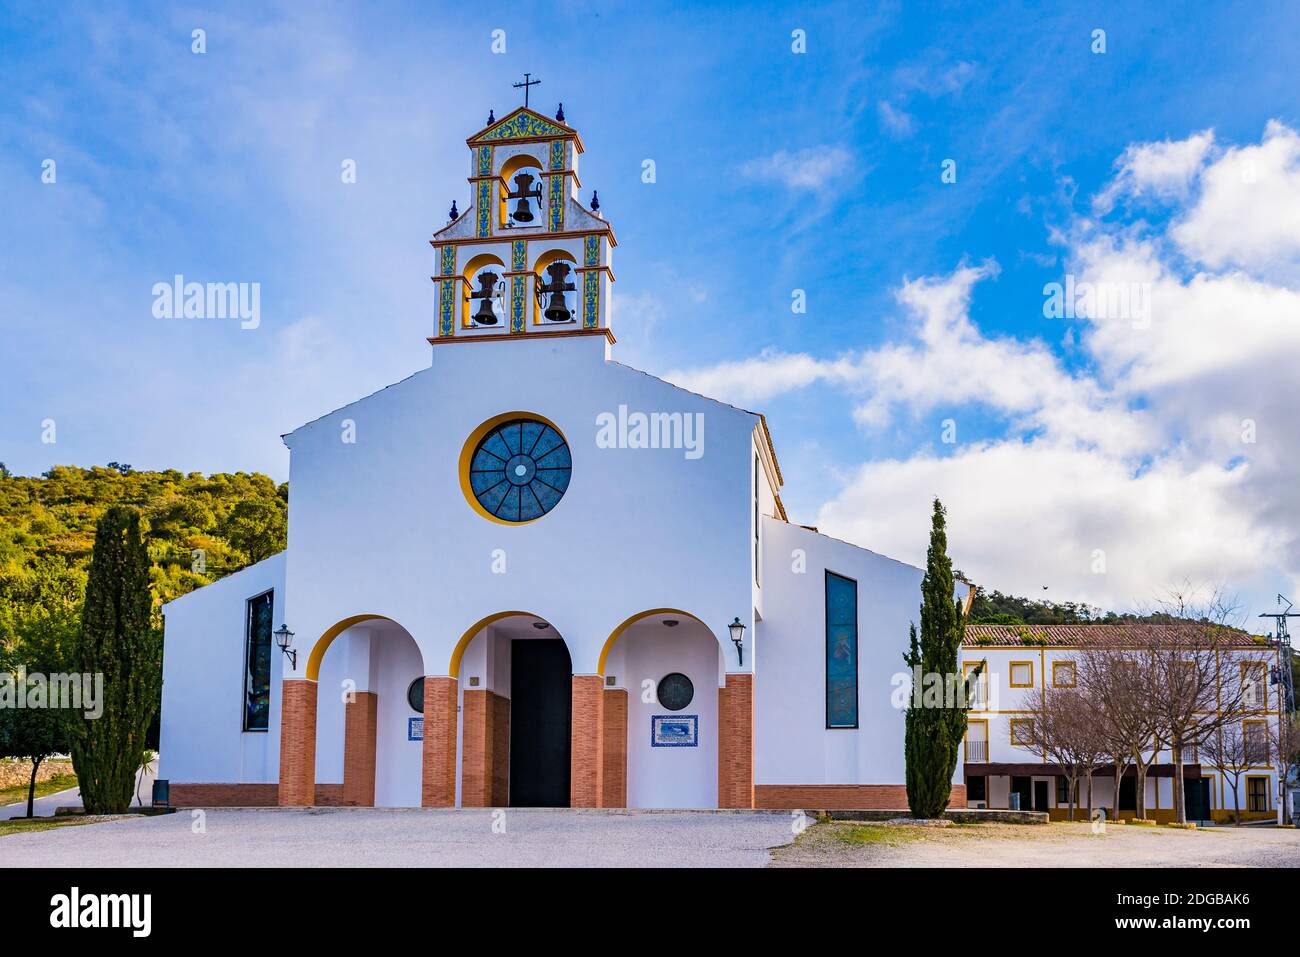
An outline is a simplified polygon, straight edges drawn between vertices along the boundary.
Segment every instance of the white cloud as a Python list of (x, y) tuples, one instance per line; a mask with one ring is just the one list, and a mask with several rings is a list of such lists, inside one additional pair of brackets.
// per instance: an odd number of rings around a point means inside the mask
[(703, 368), (674, 370), (663, 375), (665, 379), (684, 388), (742, 406), (767, 400), (788, 392), (819, 382), (851, 383), (859, 377), (858, 365), (852, 357), (830, 360), (820, 360), (804, 354), (791, 354), (765, 349), (758, 357)]
[(792, 189), (815, 190), (823, 189), (848, 168), (850, 157), (848, 151), (838, 146), (818, 146), (794, 151), (780, 150), (768, 156), (750, 160), (741, 165), (741, 173), (749, 178), (761, 181), (778, 182)]
[(1067, 599), (1123, 608), (1149, 602), (1173, 581), (1215, 581), (1264, 594), (1300, 583), (1300, 489), (1290, 457), (1300, 445), (1300, 382), (1293, 361), (1300, 351), (1300, 151), (1300, 136), (1272, 122), (1260, 143), (1218, 151), (1209, 132), (1180, 141), (1129, 146), (1093, 206), (1106, 208), (1121, 196), (1156, 198), (1172, 206), (1167, 221), (1153, 226), (1142, 220), (1103, 222), (1081, 217), (1055, 233), (1066, 268), (1081, 283), (1142, 286), (1151, 292), (1149, 323), (1107, 314), (1077, 320), (1076, 361), (1068, 369), (1053, 347), (1034, 339), (988, 336), (973, 322), (969, 309), (978, 286), (998, 275), (993, 262), (904, 281), (896, 295), (907, 321), (902, 335), (879, 347), (830, 359), (768, 351), (748, 360), (680, 373), (702, 388), (762, 400), (819, 382), (844, 389), (860, 427), (876, 431), (941, 410), (963, 422), (992, 414), (1006, 425), (1003, 439), (958, 445), (953, 455), (936, 455), (937, 424), (913, 455), (865, 463), (813, 519), (823, 531), (916, 562), (921, 561), (930, 496), (938, 494), (949, 507), (953, 556), (965, 572), (993, 588)]
[(887, 101), (881, 100), (878, 105), (878, 113), (881, 124), (890, 135), (899, 139), (909, 138), (915, 131), (915, 121), (913, 116), (901, 108), (897, 108)]
[(1270, 540), (1241, 494), (1248, 473), (1209, 465), (1191, 466), (1171, 456), (1137, 472), (1126, 460), (1082, 448), (1071, 442), (1042, 439), (971, 445), (947, 459), (927, 454), (866, 464), (840, 494), (821, 509), (814, 523), (825, 532), (922, 565), (930, 497), (937, 494), (949, 511), (949, 543), (957, 566), (984, 586), (1034, 596), (1045, 594), (1056, 600), (1081, 600), (1119, 609), (1152, 599), (1171, 583), (1187, 579), (1241, 582), (1256, 572)]
[(1269, 122), (1262, 143), (1229, 150), (1202, 174), (1200, 196), (1188, 212), (1170, 231), (1172, 238), (1187, 255), (1212, 268), (1234, 267), (1263, 275), (1300, 276), (1300, 134), (1276, 121)]
[(1214, 144), (1214, 131), (1207, 130), (1182, 140), (1130, 145), (1116, 163), (1117, 173), (1111, 182), (1094, 200), (1094, 207), (1102, 214), (1109, 212), (1117, 200), (1124, 197), (1152, 197), (1167, 201), (1185, 198)]

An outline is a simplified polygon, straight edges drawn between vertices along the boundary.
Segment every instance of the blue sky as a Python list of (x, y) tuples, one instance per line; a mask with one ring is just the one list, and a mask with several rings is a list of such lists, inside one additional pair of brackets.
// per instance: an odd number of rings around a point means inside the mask
[[(791, 517), (910, 561), (922, 557), (927, 497), (941, 493), (952, 507), (956, 561), (987, 585), (1133, 608), (1173, 581), (1222, 582), (1252, 605), (1297, 585), (1300, 555), (1285, 457), (1297, 435), (1283, 414), (1298, 398), (1268, 365), (1292, 335), (1299, 241), (1285, 224), (1222, 242), (1214, 204), (1246, 203), (1214, 185), (1250, 150), (1261, 150), (1264, 218), (1296, 201), (1289, 133), (1300, 128), (1300, 8), (1284, 4), (870, 4), (626, 4), (575, 3), (493, 6), (469, 14), (447, 4), (6, 5), (0, 20), (3, 350), (0, 354), (0, 461), (27, 475), (60, 463), (288, 473), (278, 434), (427, 365), (433, 306), (431, 235), (453, 198), (466, 205), (464, 137), (520, 102), (510, 84), (528, 70), (543, 80), (532, 101), (549, 113), (559, 100), (586, 143), (582, 177), (617, 230), (615, 316), (618, 360), (765, 412), (778, 445)], [(1133, 346), (1104, 323), (1044, 318), (1043, 287), (1067, 273), (1129, 275), (1145, 262), (1171, 308), (1155, 315), (1162, 338)], [(151, 286), (179, 273), (193, 280), (261, 283), (261, 327), (154, 319)], [(1258, 334), (1221, 328), (1265, 288), (1276, 314)], [(1260, 423), (1260, 440), (1243, 449), (1202, 427), (1217, 416)], [(1189, 336), (1205, 346), (1196, 357), (1167, 352)], [(357, 161), (357, 183), (340, 183), (343, 160)], [(206, 30), (207, 53), (190, 52), (193, 29)], [(806, 290), (807, 313), (791, 313), (792, 290)], [(491, 53), (492, 30), (506, 30), (506, 53)], [(978, 377), (957, 389), (949, 362)], [(41, 183), (43, 160), (56, 160), (57, 182)], [(643, 160), (655, 160), (656, 183), (642, 183)], [(806, 31), (806, 53), (792, 52), (793, 30)], [(956, 183), (940, 182), (946, 159), (956, 161)], [(958, 442), (941, 441), (943, 420), (955, 422)], [(42, 443), (44, 420), (56, 422), (57, 442)], [(1260, 348), (1224, 358), (1243, 337)], [(1105, 30), (1105, 53), (1093, 52), (1093, 30)], [(919, 334), (929, 315), (939, 339)]]

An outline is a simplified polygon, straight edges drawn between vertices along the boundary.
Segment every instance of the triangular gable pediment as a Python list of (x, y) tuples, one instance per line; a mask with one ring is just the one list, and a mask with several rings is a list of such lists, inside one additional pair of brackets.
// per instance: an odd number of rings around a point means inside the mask
[(560, 138), (570, 138), (577, 139), (576, 131), (571, 128), (543, 116), (525, 107), (520, 107), (510, 114), (472, 136), (467, 141), (470, 146), (487, 143), (529, 140), (544, 140)]

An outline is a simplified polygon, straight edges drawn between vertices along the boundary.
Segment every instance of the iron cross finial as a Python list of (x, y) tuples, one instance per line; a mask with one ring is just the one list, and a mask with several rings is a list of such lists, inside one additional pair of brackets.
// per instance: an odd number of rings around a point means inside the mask
[(525, 80), (520, 83), (516, 83), (512, 84), (513, 88), (523, 88), (525, 91), (525, 108), (529, 107), (529, 88), (534, 85), (539, 85), (541, 81), (532, 79), (530, 73), (525, 73)]

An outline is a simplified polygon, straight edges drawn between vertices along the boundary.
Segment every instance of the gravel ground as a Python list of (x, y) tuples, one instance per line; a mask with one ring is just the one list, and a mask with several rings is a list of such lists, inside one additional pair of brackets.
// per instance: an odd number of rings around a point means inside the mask
[[(614, 812), (522, 809), (492, 810), (348, 809), (214, 809), (203, 812), (204, 833), (195, 833), (193, 811), (0, 838), (0, 867), (191, 866), (484, 866), (763, 867), (770, 861), (770, 848), (793, 840), (790, 816), (786, 813)], [(493, 832), (494, 821), (504, 825), (504, 833)]]
[(514, 809), (504, 810), (343, 809), (212, 809), (197, 817), (191, 811), (0, 837), (0, 868), (128, 866), (151, 867), (218, 866), (483, 866), (761, 867), (766, 866), (962, 867), (1145, 866), (1300, 866), (1300, 831), (1270, 828), (1219, 828), (1200, 831), (1114, 826), (1095, 836), (1088, 824), (1013, 825), (985, 824), (944, 828), (846, 823), (815, 824), (794, 842), (788, 813), (629, 812)]
[(1300, 831), (1292, 829), (1223, 827), (1192, 831), (1167, 828), (1112, 826), (1095, 835), (1088, 823), (1033, 825), (982, 824), (936, 829), (904, 825), (865, 825), (835, 822), (811, 827), (793, 844), (774, 851), (775, 866), (918, 867), (1200, 867), (1300, 867)]

